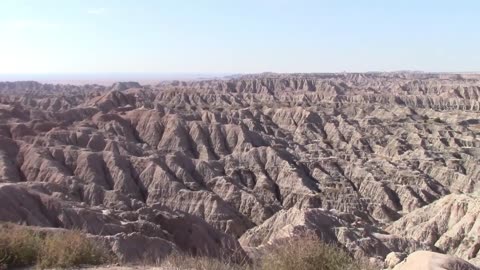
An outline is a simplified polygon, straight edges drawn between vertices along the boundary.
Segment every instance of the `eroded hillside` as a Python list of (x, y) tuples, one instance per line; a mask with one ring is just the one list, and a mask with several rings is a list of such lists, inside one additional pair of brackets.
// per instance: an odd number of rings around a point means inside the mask
[[(471, 239), (479, 233), (473, 225), (479, 212), (474, 195), (479, 189), (480, 125), (480, 76), (472, 75), (390, 73), (366, 74), (260, 74), (221, 80), (182, 82), (164, 82), (154, 86), (143, 86), (137, 83), (117, 83), (110, 87), (95, 85), (74, 86), (41, 84), (34, 82), (0, 83), (0, 220), (30, 225), (70, 229), (79, 228), (108, 241), (116, 254), (126, 261), (141, 260), (146, 257), (161, 257), (177, 249), (199, 254), (224, 255), (226, 248), (239, 256), (241, 247), (250, 254), (279, 239), (307, 231), (314, 232), (325, 240), (338, 243), (358, 256), (369, 256), (381, 262), (391, 252), (409, 253), (421, 249), (447, 252), (475, 261), (480, 245), (480, 239)], [(132, 244), (140, 244), (146, 250), (130, 251)], [(433, 214), (443, 208), (442, 216)]]

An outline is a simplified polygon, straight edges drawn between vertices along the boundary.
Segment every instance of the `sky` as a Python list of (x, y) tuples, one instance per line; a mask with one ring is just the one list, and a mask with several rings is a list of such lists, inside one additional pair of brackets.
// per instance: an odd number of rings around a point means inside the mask
[(335, 1), (283, 0), (174, 0), (169, 1), (155, 0), (41, 0), (0, 0), (0, 74), (31, 74), (136, 73), (143, 74), (166, 73), (246, 73), (269, 72), (350, 72), (416, 70), (436, 72), (469, 72), (480, 71), (480, 1), (406, 0), (339, 0)]

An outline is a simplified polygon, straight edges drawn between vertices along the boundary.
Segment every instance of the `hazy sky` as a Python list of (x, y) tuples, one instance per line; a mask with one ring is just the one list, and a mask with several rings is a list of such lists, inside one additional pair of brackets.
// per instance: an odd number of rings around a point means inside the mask
[(331, 1), (285, 0), (189, 0), (153, 1), (141, 0), (99, 0), (95, 1), (83, 0), (0, 0), (0, 73), (80, 73), (111, 72), (231, 72), (235, 73), (273, 71), (278, 72), (374, 71), (411, 70), (438, 71), (480, 71), (480, 1), (404, 0), (371, 0)]

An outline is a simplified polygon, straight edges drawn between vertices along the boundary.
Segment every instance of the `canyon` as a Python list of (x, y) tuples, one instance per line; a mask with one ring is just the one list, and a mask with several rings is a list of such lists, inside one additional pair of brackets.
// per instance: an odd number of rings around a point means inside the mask
[(462, 263), (480, 266), (480, 192), (480, 74), (389, 73), (278, 74), (268, 73), (189, 81), (164, 81), (154, 85), (144, 85), (134, 82), (119, 82), (109, 86), (95, 85), (42, 84), (34, 81), (0, 82), (0, 221), (57, 229), (81, 229), (94, 239), (105, 241), (114, 254), (123, 262), (139, 262), (147, 259), (158, 260), (175, 251), (185, 251), (196, 255), (229, 256), (238, 261), (261, 254), (263, 249), (289, 237), (314, 234), (324, 241), (342, 247), (358, 258), (367, 257), (372, 263), (392, 268), (409, 255), (424, 252), (442, 253), (462, 259)]

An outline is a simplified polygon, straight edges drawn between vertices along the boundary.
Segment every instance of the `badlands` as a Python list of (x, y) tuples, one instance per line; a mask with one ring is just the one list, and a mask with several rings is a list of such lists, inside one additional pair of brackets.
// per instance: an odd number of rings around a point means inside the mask
[(269, 73), (228, 77), (224, 79), (188, 81), (165, 81), (152, 86), (131, 82), (121, 82), (108, 86), (94, 85), (42, 84), (32, 81), (0, 82), (0, 221), (47, 228), (84, 230), (91, 238), (104, 241), (121, 262), (133, 263), (147, 259), (160, 260), (172, 252), (179, 250), (196, 255), (243, 257), (253, 258), (278, 241), (308, 233), (348, 251), (354, 258), (366, 257), (381, 268), (418, 269), (418, 264), (432, 261), (430, 269), (476, 269), (480, 264), (480, 74), (392, 73), (278, 74)]

